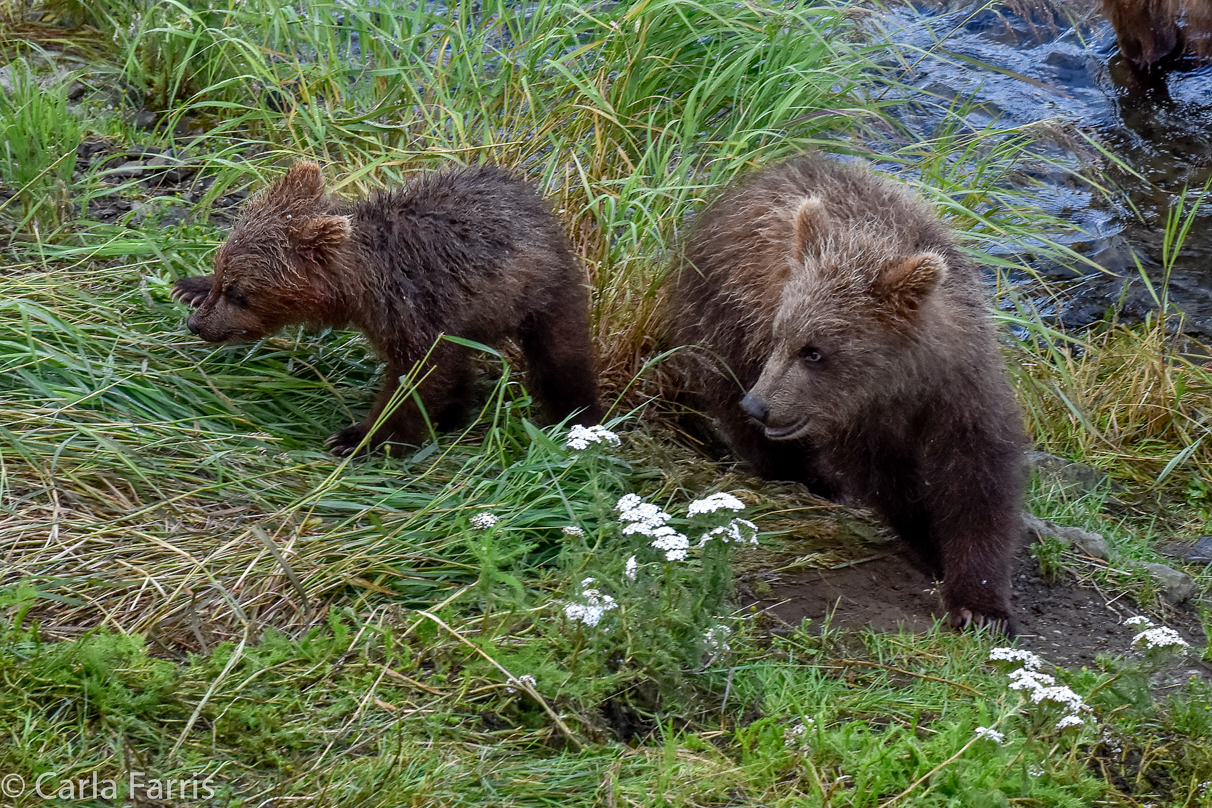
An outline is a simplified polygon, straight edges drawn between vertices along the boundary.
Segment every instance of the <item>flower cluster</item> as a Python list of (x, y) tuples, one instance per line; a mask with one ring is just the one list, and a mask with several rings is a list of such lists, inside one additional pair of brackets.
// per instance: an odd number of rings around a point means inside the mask
[(703, 534), (700, 539), (699, 546), (703, 546), (712, 539), (717, 538), (724, 543), (747, 544), (758, 545), (757, 536), (758, 528), (752, 521), (737, 518), (732, 520), (729, 524), (717, 527)]
[(1092, 710), (1077, 693), (1067, 686), (1056, 682), (1055, 677), (1039, 671), (1042, 662), (1036, 654), (1009, 648), (996, 648), (991, 650), (989, 659), (993, 661), (1007, 661), (1020, 663), (1024, 666), (1008, 673), (1011, 682), (1010, 689), (1022, 692), (1035, 704), (1050, 702), (1062, 707), (1064, 714), (1056, 726), (1057, 730), (1084, 724), (1087, 716), (1092, 715)]
[(487, 511), (483, 511), (473, 515), (470, 519), (470, 523), (472, 527), (481, 530), (487, 530), (496, 525), (498, 521), (498, 517)]
[(697, 515), (714, 513), (722, 509), (730, 510), (737, 512), (744, 510), (745, 506), (743, 502), (734, 495), (724, 492), (720, 492), (692, 502), (688, 507), (688, 515), (692, 517)]
[(1043, 662), (1041, 658), (1032, 652), (1008, 647), (998, 647), (991, 650), (989, 656), (990, 661), (1005, 661), (1019, 663), (1026, 669), (1036, 671), (1042, 667)]
[(808, 716), (801, 716), (801, 721), (785, 729), (783, 736), (785, 746), (792, 748), (802, 748), (807, 745), (807, 732), (815, 723), (814, 719)]
[(583, 529), (577, 526), (570, 525), (562, 528), (563, 535), (572, 538), (585, 538), (585, 533)]
[(565, 604), (564, 611), (567, 618), (572, 621), (581, 623), (590, 627), (596, 627), (606, 613), (617, 608), (618, 604), (612, 596), (602, 593), (598, 589), (589, 587), (596, 581), (591, 576), (581, 581), (583, 602), (571, 601)]
[(516, 678), (511, 676), (508, 680), (505, 689), (508, 694), (512, 694), (516, 693), (518, 688), (524, 688), (528, 687), (533, 690), (537, 683), (535, 677), (529, 674), (524, 674)]
[(1125, 620), (1125, 625), (1140, 627), (1144, 629), (1133, 638), (1132, 647), (1140, 650), (1151, 651), (1161, 649), (1174, 649), (1181, 650), (1189, 647), (1189, 643), (1175, 630), (1168, 627), (1155, 625), (1152, 621), (1142, 615)]
[[(639, 581), (644, 568), (669, 562), (685, 562), (690, 556), (691, 540), (675, 526), (674, 517), (657, 505), (646, 501), (637, 494), (627, 494), (618, 499), (614, 507), (621, 534), (632, 543), (646, 543), (651, 550), (641, 548), (623, 561), (621, 580), (616, 582), (630, 591), (626, 583)], [(711, 539), (718, 539), (723, 545), (756, 543), (758, 528), (752, 521), (733, 517), (733, 513), (744, 509), (745, 505), (739, 498), (727, 493), (717, 493), (690, 503), (687, 518), (701, 530), (706, 530), (697, 546), (704, 547)], [(568, 619), (579, 624), (596, 626), (607, 611), (618, 608), (616, 600), (591, 586), (594, 579), (588, 578), (581, 583), (581, 595), (560, 603)], [(703, 647), (710, 653), (728, 652), (730, 629), (725, 624), (704, 624)], [(725, 577), (719, 574), (715, 565), (724, 562), (726, 553), (705, 553), (703, 560), (704, 577), (711, 587), (720, 588)], [(697, 570), (680, 572), (673, 566), (661, 566), (667, 583)], [(565, 527), (564, 535), (581, 537), (585, 534), (575, 527)], [(726, 519), (727, 524), (713, 528)], [(654, 558), (653, 549), (661, 554)]]
[(643, 502), (638, 495), (628, 494), (618, 500), (616, 507), (624, 524), (622, 531), (624, 535), (640, 534), (652, 538), (651, 546), (665, 552), (667, 561), (680, 561), (686, 558), (690, 540), (667, 523), (672, 517), (654, 504)]
[(708, 649), (715, 651), (719, 651), (726, 652), (732, 650), (727, 641), (733, 632), (726, 624), (718, 623), (707, 630), (704, 636), (704, 642)]
[(568, 438), (565, 447), (576, 451), (583, 451), (592, 444), (604, 444), (616, 446), (621, 445), (621, 440), (617, 434), (599, 425), (595, 425), (587, 427), (580, 425), (574, 425), (569, 429)]
[(979, 738), (991, 740), (999, 744), (1006, 744), (1006, 736), (1002, 733), (990, 727), (979, 726), (974, 730), (974, 734)]

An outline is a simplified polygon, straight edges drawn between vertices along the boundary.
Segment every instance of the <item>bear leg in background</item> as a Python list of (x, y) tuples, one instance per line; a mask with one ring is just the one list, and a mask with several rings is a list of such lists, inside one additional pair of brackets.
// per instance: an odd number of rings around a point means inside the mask
[[(465, 421), (467, 399), (471, 390), (472, 372), (470, 352), (466, 347), (442, 340), (433, 350), (428, 361), (416, 370), (414, 378), (420, 382), (414, 394), (420, 397), (431, 422), (437, 428)], [(336, 455), (345, 456), (353, 452), (374, 426), (400, 386), (400, 379), (413, 370), (413, 363), (399, 364), (392, 362), (387, 366), (385, 383), (366, 418), (356, 425), (341, 430), (328, 439), (327, 445)], [(429, 428), (413, 397), (410, 393), (373, 433), (365, 449), (370, 450), (388, 441), (417, 445), (423, 444), (429, 436)]]
[(1202, 60), (1212, 59), (1212, 0), (1187, 0), (1187, 24), (1183, 34), (1183, 46), (1187, 52)]
[(525, 357), (528, 386), (547, 418), (553, 422), (559, 422), (570, 416), (572, 424), (593, 425), (600, 421), (602, 413), (598, 400), (594, 361), (595, 354), (589, 333), (588, 308), (585, 291), (579, 284), (566, 284), (554, 290), (554, 296), (546, 310), (533, 312), (521, 325), (520, 341)]
[(1173, 53), (1179, 47), (1180, 41), (1177, 19), (1180, 5), (1176, 0), (1103, 0), (1103, 8), (1116, 33), (1121, 54), (1138, 68), (1147, 71), (1155, 64)]
[(883, 502), (879, 503), (877, 510), (896, 534), (908, 545), (912, 553), (927, 573), (938, 579), (943, 579), (945, 575), (944, 555), (929, 512), (917, 496), (900, 496), (894, 499), (886, 494)]

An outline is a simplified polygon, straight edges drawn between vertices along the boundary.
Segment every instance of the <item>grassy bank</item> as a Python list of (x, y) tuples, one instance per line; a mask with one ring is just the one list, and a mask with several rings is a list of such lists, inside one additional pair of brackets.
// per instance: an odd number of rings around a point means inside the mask
[[(470, 4), (389, 12), (374, 2), (293, 6), (279, 2), (129, 4), (106, 0), (8, 8), (0, 27), (0, 218), (4, 252), (0, 328), (0, 776), (14, 772), (29, 786), (13, 803), (40, 804), (34, 782), (74, 803), (111, 804), (130, 789), (131, 777), (207, 783), (204, 796), (139, 795), (176, 804), (589, 805), (1208, 805), (1207, 690), (1198, 680), (1149, 688), (1161, 658), (1134, 656), (1059, 676), (1090, 705), (1081, 726), (1059, 727), (1064, 709), (1009, 688), (1008, 667), (988, 659), (992, 638), (937, 631), (914, 635), (773, 625), (735, 604), (732, 566), (762, 570), (779, 551), (838, 524), (837, 509), (705, 458), (678, 435), (659, 398), (661, 273), (683, 222), (714, 189), (752, 167), (811, 146), (871, 158), (930, 196), (976, 252), (997, 246), (997, 302), (1013, 332), (1006, 351), (1037, 443), (1110, 473), (1117, 490), (1075, 500), (1039, 484), (1033, 504), (1043, 515), (1108, 533), (1118, 559), (1154, 559), (1161, 538), (1205, 531), (1211, 449), (1204, 440), (1212, 376), (1157, 322), (1075, 336), (1055, 334), (1008, 278), (1027, 254), (1081, 262), (1047, 237), (1066, 226), (1033, 211), (1031, 177), (1038, 166), (1080, 170), (1036, 145), (1031, 132), (968, 127), (963, 106), (922, 97), (930, 116), (907, 116), (883, 99), (905, 64), (863, 34), (872, 8), (658, 0), (609, 6)], [(486, 356), (480, 417), (466, 429), (404, 456), (339, 463), (319, 445), (368, 406), (378, 366), (356, 334), (289, 331), (253, 345), (215, 348), (188, 336), (167, 291), (174, 278), (203, 272), (241, 200), (299, 156), (319, 159), (339, 192), (358, 195), (433, 166), (489, 160), (518, 168), (553, 201), (587, 267), (604, 382), (622, 444), (570, 448), (566, 431), (533, 426), (525, 387), (501, 357)], [(757, 523), (759, 546), (711, 541), (672, 561), (627, 526), (617, 502), (631, 493), (659, 506), (692, 539), (742, 516)], [(1167, 616), (1145, 579), (1102, 572), (1097, 582)], [(719, 490), (740, 496), (746, 511), (690, 515), (687, 504)], [(117, 797), (59, 790), (94, 776), (123, 784)]]

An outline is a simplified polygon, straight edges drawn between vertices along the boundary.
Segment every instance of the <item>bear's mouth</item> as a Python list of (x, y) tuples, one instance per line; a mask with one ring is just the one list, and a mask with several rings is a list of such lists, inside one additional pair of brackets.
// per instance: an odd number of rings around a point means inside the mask
[(807, 431), (810, 424), (811, 418), (804, 418), (798, 422), (785, 426), (765, 426), (764, 429), (766, 437), (773, 440), (791, 440), (800, 437)]

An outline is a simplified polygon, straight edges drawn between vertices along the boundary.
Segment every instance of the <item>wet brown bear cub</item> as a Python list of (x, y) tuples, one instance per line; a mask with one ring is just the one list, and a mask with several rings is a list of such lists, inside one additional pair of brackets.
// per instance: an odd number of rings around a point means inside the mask
[(942, 577), (944, 602), (955, 625), (990, 625), (1011, 634), (1010, 565), (1021, 530), (1024, 439), (1015, 400), (1004, 374), (977, 267), (956, 248), (946, 227), (921, 201), (865, 169), (810, 154), (766, 168), (727, 191), (696, 218), (678, 263), (670, 310), (675, 344), (688, 345), (682, 375), (736, 453), (767, 477), (802, 481), (822, 495), (853, 499), (872, 507)]
[[(533, 188), (496, 167), (473, 167), (423, 174), (406, 186), (353, 204), (327, 195), (318, 165), (300, 161), (271, 188), (250, 200), (214, 260), (214, 274), (178, 280), (173, 296), (197, 308), (187, 323), (192, 332), (211, 342), (256, 340), (290, 324), (359, 328), (387, 362), (386, 384), (365, 420), (332, 436), (328, 444), (336, 454), (350, 454), (372, 429), (405, 375), (428, 354), (427, 364), (418, 373), (420, 398), (439, 428), (464, 421), (473, 373), (471, 349), (437, 338), (443, 333), (494, 346), (515, 338), (524, 353), (529, 387), (549, 418), (590, 425), (599, 419), (586, 290), (580, 268), (559, 222)], [(421, 412), (409, 397), (370, 436), (371, 447), (389, 440), (417, 444), (428, 434)]]

